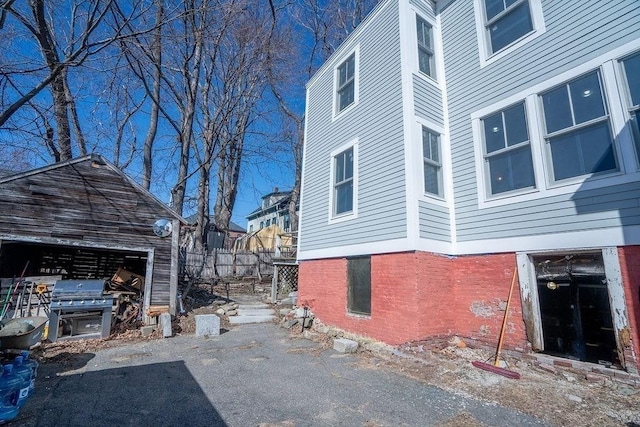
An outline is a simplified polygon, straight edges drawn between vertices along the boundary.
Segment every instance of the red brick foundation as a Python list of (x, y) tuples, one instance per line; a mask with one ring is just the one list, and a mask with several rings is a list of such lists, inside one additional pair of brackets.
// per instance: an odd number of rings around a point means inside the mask
[[(516, 266), (515, 254), (507, 254), (457, 257), (453, 258), (424, 252), (376, 255), (371, 257), (371, 316), (358, 316), (347, 313), (346, 260), (342, 258), (300, 262), (299, 271), (299, 303), (308, 305), (317, 317), (325, 323), (392, 344), (398, 344), (423, 338), (458, 335), (490, 343), (497, 343), (513, 272)], [(526, 341), (521, 311), (519, 291), (516, 285), (511, 303), (505, 340), (506, 347), (524, 348)]]
[[(516, 266), (515, 253), (450, 257), (424, 252), (408, 252), (407, 253), (372, 255), (371, 260), (371, 316), (350, 315), (347, 310), (346, 258), (302, 261), (299, 267), (299, 303), (308, 305), (323, 323), (391, 344), (400, 344), (410, 341), (447, 337), (455, 335), (493, 346), (497, 344), (513, 273)], [(630, 336), (635, 338), (640, 322), (640, 246), (619, 248), (619, 254), (630, 323)], [(522, 313), (520, 290), (516, 281), (510, 307), (504, 344), (506, 349), (525, 351), (529, 348)], [(633, 363), (640, 352), (637, 339), (633, 339), (626, 360)]]

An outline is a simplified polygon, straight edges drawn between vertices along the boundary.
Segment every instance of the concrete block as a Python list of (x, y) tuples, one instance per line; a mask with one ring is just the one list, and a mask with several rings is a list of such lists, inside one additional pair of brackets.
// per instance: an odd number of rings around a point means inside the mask
[(288, 308), (283, 308), (285, 309), (280, 309), (279, 311), (280, 315), (284, 315), (282, 316), (289, 314), (292, 310)]
[(289, 329), (295, 325), (299, 323), (298, 319), (294, 319), (296, 318), (287, 320), (283, 323), (283, 327), (287, 329)]
[(334, 344), (333, 349), (341, 353), (354, 353), (358, 347), (358, 343), (355, 341), (342, 338), (334, 339)]
[(172, 336), (171, 315), (170, 313), (162, 313), (160, 316), (160, 325), (162, 329), (163, 334), (163, 338), (170, 337)]
[(305, 318), (304, 319), (304, 328), (309, 328), (311, 327), (313, 322), (313, 318), (309, 317)]
[(205, 315), (195, 315), (196, 336), (220, 336), (220, 319), (217, 315), (213, 314), (209, 314)]
[(140, 328), (140, 330), (142, 337), (146, 337), (150, 336), (153, 332), (154, 328), (154, 326), (144, 326)]

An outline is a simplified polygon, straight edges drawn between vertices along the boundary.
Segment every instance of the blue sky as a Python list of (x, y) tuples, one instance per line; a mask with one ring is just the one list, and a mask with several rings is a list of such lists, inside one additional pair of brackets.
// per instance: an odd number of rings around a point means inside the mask
[[(88, 151), (100, 154), (115, 163), (114, 137), (118, 114), (124, 113), (118, 109), (145, 97), (139, 81), (117, 75), (113, 77), (107, 68), (112, 66), (108, 61), (120, 54), (108, 49), (95, 58), (89, 58), (82, 68), (68, 68), (70, 89), (73, 93)], [(292, 157), (282, 142), (273, 140), (273, 134), (281, 127), (273, 104), (262, 109), (264, 114), (246, 137), (244, 159), (241, 169), (236, 200), (231, 220), (242, 227), (246, 226), (246, 216), (258, 207), (263, 196), (277, 187), (282, 190), (290, 190), (294, 182), (294, 166)], [(0, 100), (0, 112), (19, 96), (18, 91), (25, 93), (35, 86), (47, 73), (38, 45), (30, 34), (9, 15), (0, 34), (13, 35), (4, 41), (0, 59), (3, 69), (17, 69), (26, 66), (32, 70), (40, 67), (40, 71), (13, 75), (12, 82), (17, 84), (15, 91), (0, 74), (3, 96)], [(19, 160), (0, 167), (16, 170), (41, 167), (53, 162), (53, 158), (44, 145), (42, 120), (28, 104), (12, 116), (11, 122), (0, 128), (0, 155)], [(166, 119), (161, 118), (154, 148), (154, 166), (151, 191), (166, 204), (170, 201), (170, 190), (176, 181), (178, 155), (175, 131)], [(119, 156), (121, 169), (138, 182), (142, 182), (142, 145), (147, 130), (149, 101), (130, 119), (125, 129), (123, 153)], [(49, 89), (45, 88), (33, 100), (33, 104), (47, 115), (54, 126), (51, 110), (52, 101)], [(296, 82), (294, 91), (287, 95), (297, 110), (302, 111), (304, 99), (304, 82)], [(195, 197), (198, 176), (197, 172), (188, 182), (186, 197)], [(214, 165), (211, 183), (211, 211), (214, 205), (216, 185)], [(122, 163), (127, 159), (129, 146), (135, 146), (137, 150), (131, 162), (122, 168)], [(181, 115), (172, 105), (170, 98), (166, 98), (168, 111), (177, 120)], [(195, 205), (186, 203), (183, 211), (184, 217), (195, 213)], [(70, 30), (63, 25), (55, 29), (63, 39)], [(269, 104), (269, 92), (265, 92), (264, 100)], [(196, 161), (192, 158), (190, 169), (196, 168)], [(74, 146), (74, 156), (80, 155), (78, 148)]]

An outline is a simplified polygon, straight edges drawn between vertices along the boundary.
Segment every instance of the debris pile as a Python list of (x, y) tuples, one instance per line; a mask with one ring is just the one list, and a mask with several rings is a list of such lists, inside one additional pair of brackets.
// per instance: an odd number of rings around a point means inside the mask
[(110, 280), (107, 281), (107, 293), (112, 294), (114, 299), (114, 309), (112, 319), (112, 330), (116, 332), (123, 332), (132, 329), (136, 329), (140, 327), (142, 323), (142, 314), (141, 310), (142, 304), (142, 300), (141, 295), (144, 288), (144, 277), (126, 270), (119, 268)]
[(221, 316), (234, 316), (238, 314), (238, 310), (239, 304), (235, 303), (226, 303), (222, 305), (214, 312), (217, 314)]
[(313, 324), (314, 316), (312, 312), (308, 307), (300, 306), (292, 306), (292, 308), (284, 308), (280, 309), (279, 313), (281, 316), (280, 325), (286, 329), (290, 329), (296, 325), (300, 325), (300, 329), (302, 330), (310, 328)]

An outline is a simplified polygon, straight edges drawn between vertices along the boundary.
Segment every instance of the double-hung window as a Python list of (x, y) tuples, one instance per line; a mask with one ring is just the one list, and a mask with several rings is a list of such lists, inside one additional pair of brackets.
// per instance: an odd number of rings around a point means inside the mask
[(355, 102), (355, 74), (356, 56), (353, 52), (346, 60), (339, 65), (337, 69), (336, 102), (337, 102), (336, 109), (338, 113), (342, 111)]
[(631, 124), (634, 134), (634, 139), (636, 150), (636, 156), (640, 162), (640, 52), (633, 55), (623, 59), (622, 62), (625, 80), (627, 84), (627, 103), (631, 120)]
[(603, 94), (601, 80), (599, 71), (595, 71), (540, 94), (544, 112), (545, 132), (544, 137), (551, 160), (552, 181), (557, 181), (583, 175), (618, 170), (608, 111)]
[(424, 191), (427, 193), (442, 197), (443, 192), (442, 183), (442, 167), (440, 151), (440, 136), (432, 131), (422, 126), (423, 161), (424, 165)]
[(334, 173), (333, 196), (333, 214), (336, 216), (348, 213), (353, 211), (354, 177), (354, 149), (351, 147), (334, 157)]
[(431, 77), (435, 77), (434, 53), (433, 46), (433, 34), (432, 27), (423, 19), (416, 14), (417, 37), (418, 55), (418, 63), (419, 71)]
[(527, 188), (535, 188), (535, 180), (525, 106), (524, 101), (486, 117), (482, 121), (484, 144), (484, 161), (489, 183), (489, 190), (491, 195)]
[(532, 18), (529, 0), (484, 0), (485, 11), (485, 26), (490, 45), (490, 54), (497, 52), (513, 43), (534, 30), (534, 26)]

